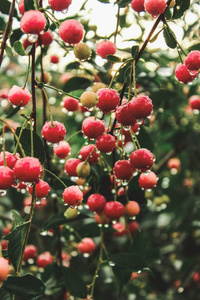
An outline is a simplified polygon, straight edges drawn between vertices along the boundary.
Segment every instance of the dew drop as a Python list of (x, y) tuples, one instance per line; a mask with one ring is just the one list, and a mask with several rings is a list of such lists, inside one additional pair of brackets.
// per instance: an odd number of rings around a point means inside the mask
[(37, 198), (36, 205), (37, 203), (37, 205), (41, 203), (42, 199), (41, 198)]
[(128, 185), (128, 181), (127, 180), (123, 180), (122, 182), (122, 186), (127, 186)]
[(140, 118), (142, 119), (137, 119), (137, 123), (140, 125), (142, 125), (144, 121), (144, 119)]
[(99, 154), (102, 152), (98, 150), (97, 151), (96, 149), (96, 153)]
[(75, 182), (78, 180), (78, 177), (74, 176), (71, 176), (71, 180)]
[(112, 224), (116, 224), (118, 222), (116, 220), (112, 220)]
[(1, 138), (0, 136), (0, 144), (2, 144), (3, 140), (2, 136)]
[(39, 235), (46, 236), (48, 235), (48, 231), (43, 231), (40, 233), (41, 234)]
[(184, 288), (183, 287), (179, 287), (178, 289), (178, 293), (183, 293), (184, 292)]
[(133, 173), (133, 176), (137, 176), (138, 175), (138, 171), (136, 169)]
[(53, 146), (53, 148), (57, 148), (59, 144), (60, 143), (56, 143), (52, 144)]
[(60, 163), (62, 164), (66, 162), (65, 161), (64, 159), (60, 159), (59, 162)]
[(109, 170), (106, 168), (104, 168), (103, 171), (107, 172)]
[(105, 154), (110, 155), (112, 154), (112, 152), (108, 152)]
[(119, 128), (118, 130), (117, 128), (114, 132), (115, 137), (116, 136), (119, 136), (120, 132)]
[(5, 196), (7, 192), (6, 190), (0, 190), (0, 197)]
[(101, 229), (102, 225), (103, 224), (98, 224), (98, 228), (99, 226)]
[(62, 95), (62, 92), (60, 91), (57, 93), (60, 95)]
[(68, 111), (67, 115), (68, 113), (68, 116), (72, 116), (73, 114), (73, 112), (72, 111)]
[(152, 171), (150, 170), (146, 170), (145, 173), (145, 175), (147, 175)]
[(86, 258), (90, 257), (89, 256), (89, 253), (85, 253), (82, 255)]
[(153, 190), (151, 189), (147, 189), (147, 192), (151, 192)]
[(104, 224), (104, 227), (107, 228), (110, 226), (108, 224)]
[(35, 43), (38, 39), (38, 35), (36, 34), (29, 34), (28, 37), (28, 41), (31, 43)]
[(113, 267), (114, 265), (115, 267), (115, 263), (111, 261), (110, 260), (109, 265)]
[(68, 11), (68, 9), (65, 9), (61, 11), (62, 14), (66, 14)]

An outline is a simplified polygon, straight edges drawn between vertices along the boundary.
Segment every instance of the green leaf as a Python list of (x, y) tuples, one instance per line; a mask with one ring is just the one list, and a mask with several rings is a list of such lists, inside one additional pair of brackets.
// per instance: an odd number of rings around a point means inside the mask
[(8, 56), (11, 57), (13, 56), (13, 53), (11, 47), (10, 48), (7, 44), (5, 47), (5, 50)]
[(9, 292), (7, 292), (1, 288), (0, 289), (0, 299), (3, 300), (10, 300), (10, 295), (7, 293)]
[(109, 0), (98, 0), (99, 2), (104, 3), (110, 3)]
[(13, 210), (12, 209), (13, 224), (14, 227), (16, 227), (20, 225), (23, 225), (25, 221), (24, 219)]
[[(87, 224), (82, 225), (80, 229), (77, 229), (78, 232), (81, 237), (86, 237), (90, 236), (91, 237), (95, 237), (100, 235), (100, 229), (97, 223), (92, 222)], [(107, 227), (103, 226), (103, 231), (105, 235), (108, 234), (113, 234), (115, 231), (112, 226)]]
[(10, 43), (12, 47), (13, 47), (13, 46), (15, 42), (15, 41), (19, 41), (22, 35), (25, 34), (20, 30), (22, 29), (15, 29), (17, 30), (13, 30), (10, 36)]
[(117, 286), (119, 289), (119, 295), (120, 295), (124, 287), (130, 279), (132, 272), (131, 270), (117, 265), (116, 265), (112, 267), (113, 271), (114, 274), (117, 281)]
[(17, 53), (21, 56), (26, 56), (27, 54), (25, 51), (23, 46), (21, 42), (19, 41), (15, 41), (14, 43), (14, 47), (13, 45), (15, 52), (16, 50), (16, 54)]
[(200, 50), (200, 43), (196, 43), (198, 44), (195, 44), (189, 47), (188, 50), (188, 51), (199, 50)]
[(4, 31), (4, 28), (5, 24), (6, 24), (4, 19), (0, 17), (0, 30), (3, 31)]
[(145, 259), (147, 256), (147, 246), (142, 234), (141, 233), (141, 232), (137, 230), (135, 234), (134, 235), (132, 247), (132, 252), (136, 253), (137, 254), (141, 257)]
[(64, 283), (67, 289), (68, 291), (69, 289), (70, 294), (76, 297), (85, 298), (87, 297), (87, 287), (79, 273), (74, 270), (71, 268), (63, 267), (63, 271)]
[(148, 128), (143, 125), (143, 126), (140, 127), (139, 135), (137, 137), (142, 148), (146, 148), (150, 150), (151, 151), (155, 150), (154, 149), (154, 144), (151, 137), (149, 133), (147, 132)]
[(48, 219), (43, 225), (42, 227), (42, 231), (46, 231), (55, 227), (58, 226), (62, 225), (68, 222), (67, 218), (65, 217), (63, 212), (61, 213), (59, 213), (55, 214)]
[(139, 51), (139, 46), (137, 45), (133, 45), (135, 46), (132, 46), (131, 50), (131, 54), (134, 60), (137, 56)]
[(173, 31), (167, 26), (165, 26), (163, 31), (163, 35), (166, 43), (168, 47), (172, 48), (172, 49), (176, 48), (177, 44), (175, 35)]
[(125, 267), (135, 272), (140, 271), (144, 268), (148, 266), (144, 259), (139, 256), (138, 254), (134, 253), (118, 253), (113, 255), (112, 255), (109, 260), (110, 261), (110, 265), (115, 264), (119, 265), (120, 266)]
[(181, 17), (184, 13), (190, 6), (190, 0), (176, 0), (176, 3), (174, 7), (174, 10), (172, 18), (175, 19), (177, 19)]
[(22, 104), (21, 102), (18, 106), (13, 109), (7, 114), (6, 118), (11, 118), (13, 116), (19, 111)]
[[(42, 164), (43, 164), (45, 160), (45, 156), (43, 143), (40, 137), (34, 132), (33, 133), (33, 151), (34, 157), (38, 158), (41, 163)], [(20, 138), (20, 141), (22, 145), (24, 151), (26, 155), (27, 156), (31, 156), (31, 130), (24, 128), (22, 134)], [(16, 132), (17, 136), (19, 136), (21, 129), (21, 127), (17, 127)], [(21, 154), (19, 147), (18, 146), (17, 152), (19, 152)], [(16, 141), (15, 139), (15, 143), (16, 145)]]
[(8, 292), (26, 299), (33, 300), (37, 299), (43, 295), (45, 291), (45, 287), (42, 281), (35, 277), (29, 274), (26, 275), (21, 277), (9, 276), (6, 281), (3, 282), (2, 288)]
[(131, 0), (121, 0), (117, 3), (119, 7), (124, 7), (131, 3), (133, 1)]
[[(10, 7), (11, 3), (7, 0), (1, 0), (0, 3), (0, 12), (4, 13), (2, 14), (7, 14), (8, 16), (10, 9)], [(14, 12), (14, 16), (17, 16), (17, 12), (15, 8)]]
[(35, 10), (34, 3), (34, 1), (32, 0), (24, 0), (24, 10), (26, 11), (31, 10)]
[(75, 76), (71, 78), (66, 82), (66, 83), (63, 88), (64, 91), (67, 92), (73, 91), (76, 90), (84, 90), (88, 87), (92, 85), (92, 81), (90, 79), (82, 77)]
[(107, 57), (106, 55), (107, 59), (111, 61), (112, 62), (121, 62), (121, 58), (113, 55), (107, 55)]

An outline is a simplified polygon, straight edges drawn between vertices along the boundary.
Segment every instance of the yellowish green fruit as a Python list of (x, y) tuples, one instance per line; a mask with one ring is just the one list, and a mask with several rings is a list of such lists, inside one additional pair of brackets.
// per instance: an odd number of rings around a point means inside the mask
[(81, 42), (75, 46), (74, 49), (74, 53), (75, 57), (82, 61), (88, 60), (91, 56), (91, 51), (90, 47), (85, 43)]
[(92, 91), (96, 93), (99, 89), (104, 88), (107, 86), (103, 83), (101, 82), (97, 82), (95, 83), (91, 86), (92, 90)]
[(42, 74), (40, 73), (38, 77), (38, 80), (41, 82), (45, 83), (49, 83), (52, 79), (52, 77), (50, 73), (46, 71), (43, 72), (44, 77), (42, 81)]
[(87, 108), (91, 108), (95, 106), (98, 102), (98, 97), (96, 93), (91, 91), (87, 92), (84, 92), (80, 97), (80, 101), (83, 106)]
[(163, 202), (162, 203), (162, 198), (160, 197), (155, 197), (153, 200), (153, 202), (156, 206), (160, 206)]
[(74, 209), (70, 207), (64, 212), (64, 216), (68, 219), (73, 219), (77, 217), (78, 215), (78, 209)]
[(82, 178), (86, 178), (90, 173), (90, 164), (87, 162), (88, 163), (82, 162), (80, 163), (79, 163), (76, 169), (76, 170), (78, 177)]

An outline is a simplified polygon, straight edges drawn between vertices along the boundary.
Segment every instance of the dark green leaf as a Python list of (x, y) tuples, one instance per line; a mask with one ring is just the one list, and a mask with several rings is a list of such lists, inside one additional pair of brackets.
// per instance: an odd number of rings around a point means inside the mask
[(117, 265), (116, 265), (112, 267), (113, 271), (114, 274), (117, 281), (117, 286), (119, 289), (119, 295), (120, 295), (124, 287), (130, 279), (132, 272), (131, 270)]
[(19, 105), (10, 111), (11, 112), (7, 114), (6, 118), (11, 118), (13, 116), (19, 111), (22, 104), (20, 103)]
[(6, 44), (5, 50), (8, 56), (11, 57), (13, 56), (13, 53), (11, 47), (10, 47), (7, 45)]
[(23, 225), (25, 221), (22, 217), (21, 219), (21, 216), (17, 214), (14, 210), (12, 210), (13, 224), (14, 227), (16, 227), (20, 225)]
[(4, 31), (4, 28), (5, 24), (6, 24), (4, 19), (0, 17), (0, 30), (3, 31)]
[(34, 1), (32, 0), (24, 0), (24, 10), (26, 11), (31, 10), (35, 10), (34, 3)]
[(13, 30), (10, 36), (10, 43), (12, 47), (13, 47), (13, 46), (15, 42), (15, 41), (19, 41), (22, 35), (25, 34), (20, 30), (22, 29), (15, 29), (17, 30)]
[(99, 2), (104, 3), (110, 3), (109, 0), (98, 0)]
[(121, 58), (118, 57), (113, 55), (109, 55), (105, 56), (108, 57), (106, 58), (112, 62), (121, 62)]
[(147, 255), (147, 246), (145, 241), (140, 231), (137, 230), (135, 234), (134, 235), (132, 247), (132, 252), (133, 252), (137, 254), (141, 257), (145, 259)]
[(139, 256), (138, 254), (134, 253), (119, 253), (112, 255), (109, 260), (111, 266), (113, 263), (127, 268), (135, 272), (140, 271), (144, 268), (148, 266), (144, 259)]
[(8, 254), (8, 250), (2, 250), (2, 256), (7, 259), (8, 258), (9, 258)]
[[(7, 15), (9, 14), (10, 6), (11, 3), (7, 0), (1, 0), (0, 3), (0, 12), (4, 13), (2, 14), (7, 14)], [(14, 11), (14, 16), (18, 15), (17, 14), (16, 8)]]
[(139, 46), (137, 45), (133, 45), (135, 46), (132, 46), (131, 50), (131, 54), (134, 60), (137, 56), (139, 51)]
[(176, 0), (176, 3), (174, 7), (174, 10), (172, 18), (175, 19), (177, 19), (181, 17), (184, 13), (190, 6), (190, 0)]
[(188, 50), (191, 51), (196, 50), (200, 50), (200, 43), (196, 43), (198, 44), (195, 44), (189, 47)]
[(7, 293), (9, 292), (7, 292), (1, 288), (0, 289), (0, 299), (3, 300), (10, 300), (10, 295)]
[(86, 285), (83, 280), (81, 276), (76, 271), (71, 268), (63, 267), (63, 271), (64, 275), (63, 274), (64, 280), (64, 282), (66, 287), (69, 291), (71, 295), (82, 298), (86, 298), (87, 296), (87, 289)]
[(131, 0), (121, 0), (117, 3), (119, 7), (124, 7), (131, 3), (133, 1)]
[(43, 82), (39, 82), (37, 85), (38, 88), (41, 89), (44, 87), (44, 83)]
[(16, 52), (17, 53), (21, 56), (26, 56), (27, 54), (25, 51), (23, 46), (21, 42), (19, 41), (15, 41), (14, 45), (14, 49)]
[[(100, 229), (97, 223), (91, 222), (93, 223), (87, 223), (89, 224), (82, 225), (80, 229), (77, 229), (78, 232), (81, 237), (86, 237), (90, 236), (91, 237), (95, 237), (100, 235)], [(103, 226), (103, 230), (104, 234), (113, 234), (115, 231), (112, 226), (107, 227)]]
[(37, 299), (43, 295), (45, 291), (45, 287), (42, 281), (35, 277), (29, 274), (26, 275), (21, 277), (9, 276), (6, 281), (3, 282), (2, 288), (10, 293), (11, 293), (26, 299), (33, 300)]
[[(34, 157), (38, 158), (40, 160), (41, 164), (43, 164), (45, 160), (44, 147), (42, 141), (38, 135), (34, 132), (33, 133), (33, 151)], [(20, 138), (20, 141), (25, 152), (26, 156), (31, 156), (31, 130), (24, 128), (22, 134)], [(21, 128), (22, 127), (18, 127), (16, 130), (16, 134), (19, 136)], [(20, 151), (19, 146), (17, 150), (21, 155)], [(15, 139), (15, 143), (16, 145), (16, 141)]]
[(146, 148), (150, 150), (151, 151), (155, 150), (154, 149), (154, 144), (149, 133), (147, 131), (147, 127), (145, 127), (144, 125), (140, 127), (139, 135), (137, 137), (139, 141), (142, 148)]
[(64, 213), (57, 213), (59, 214), (55, 214), (51, 217), (44, 223), (42, 227), (42, 231), (44, 231), (54, 228), (54, 227), (62, 225), (68, 222), (67, 218), (64, 215)]
[(173, 31), (167, 26), (165, 26), (163, 31), (163, 35), (166, 43), (168, 47), (172, 48), (172, 49), (176, 48), (177, 44), (175, 35)]
[(73, 91), (76, 90), (84, 90), (88, 87), (91, 86), (92, 82), (90, 79), (82, 77), (75, 76), (71, 78), (66, 82), (66, 83), (63, 88), (64, 91), (67, 92)]

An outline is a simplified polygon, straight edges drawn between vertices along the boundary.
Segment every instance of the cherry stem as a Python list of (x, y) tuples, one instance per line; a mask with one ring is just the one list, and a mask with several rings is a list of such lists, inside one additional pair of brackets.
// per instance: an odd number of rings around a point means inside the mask
[[(60, 26), (60, 22), (51, 12), (44, 8), (40, 8), (39, 10), (40, 10), (46, 14), (47, 14), (47, 16), (56, 26), (57, 27), (59, 28)], [(48, 16), (49, 13), (50, 16)], [(55, 20), (56, 21), (53, 20), (54, 18)]]
[[(130, 131), (132, 139), (132, 140), (136, 139), (135, 140), (137, 144), (136, 148), (139, 148), (140, 150), (141, 147), (135, 133), (134, 133), (132, 129), (130, 129)], [(134, 142), (134, 144), (135, 144), (135, 143)]]
[(9, 17), (7, 23), (7, 24), (3, 38), (1, 47), (0, 60), (0, 67), (2, 63), (2, 62), (5, 49), (7, 40), (9, 35), (10, 30), (12, 23), (13, 17), (15, 6), (15, 0), (12, 0), (11, 7), (10, 5)]
[(137, 97), (136, 81), (135, 76), (136, 76), (135, 71), (135, 59), (132, 64), (133, 64), (133, 82), (134, 92), (134, 96)]
[(30, 115), (30, 116), (33, 120), (34, 121), (34, 125), (33, 126), (35, 132), (36, 130), (36, 101), (35, 84), (35, 55), (36, 43), (34, 43), (32, 47), (31, 56), (32, 54), (32, 64), (31, 81), (32, 98), (32, 111)]
[(3, 127), (2, 134), (2, 144), (3, 154), (4, 166), (7, 166), (6, 158), (5, 147), (4, 133), (5, 127)]
[(82, 130), (80, 130), (76, 132), (66, 139), (66, 143), (67, 142), (74, 136), (82, 132)]
[[(43, 52), (44, 49), (41, 44), (41, 36), (39, 36), (39, 42), (41, 47), (39, 48), (41, 49), (40, 60), (41, 75), (41, 79), (44, 84), (45, 79), (44, 75), (43, 60), (43, 56), (44, 52), (43, 54), (44, 50)], [(44, 125), (47, 120), (46, 105), (46, 100), (45, 95), (43, 90), (41, 90), (42, 94), (43, 104), (43, 123)]]
[(13, 155), (15, 155), (17, 151), (17, 147), (18, 149), (20, 139), (23, 132), (23, 129), (27, 127), (28, 121), (29, 120), (25, 120), (22, 126), (18, 137), (18, 141), (17, 142), (14, 150)]
[(50, 105), (47, 94), (44, 88), (42, 88), (42, 91), (43, 93), (48, 107), (50, 120), (51, 122), (51, 126), (53, 129), (54, 126), (52, 114)]
[(132, 85), (133, 70), (133, 61), (131, 61), (131, 65), (130, 76), (129, 84), (128, 99), (128, 103), (130, 101), (130, 97)]
[(32, 120), (30, 117), (30, 128), (31, 142), (31, 157), (35, 156), (34, 155), (34, 150), (33, 135), (33, 127)]
[(66, 95), (75, 99), (80, 100), (80, 98), (72, 95), (68, 93), (67, 93), (64, 91), (60, 89), (58, 89), (54, 87), (47, 84), (44, 84), (44, 87), (52, 89), (58, 92), (59, 93)]
[(96, 145), (92, 150), (88, 156), (85, 161), (85, 165), (87, 163), (89, 159), (92, 155), (95, 150), (96, 150)]
[(54, 177), (59, 181), (60, 181), (65, 188), (67, 188), (66, 184), (56, 175), (47, 169), (44, 168), (44, 171), (48, 173)]
[(121, 68), (125, 66), (127, 63), (133, 60), (133, 58), (129, 58), (131, 59), (127, 59), (125, 62), (124, 61), (121, 65), (116, 71), (113, 77), (112, 78), (108, 88), (110, 89), (111, 88), (114, 81), (116, 77), (118, 72), (119, 72)]
[(30, 68), (30, 54), (28, 57), (28, 67), (26, 76), (25, 81), (23, 88), (24, 89), (25, 89), (28, 79)]
[(118, 32), (119, 23), (120, 19), (120, 8), (118, 5), (117, 19), (116, 29), (114, 35), (114, 42), (116, 45), (116, 39)]

